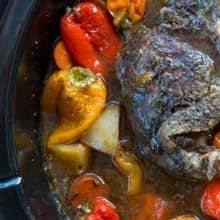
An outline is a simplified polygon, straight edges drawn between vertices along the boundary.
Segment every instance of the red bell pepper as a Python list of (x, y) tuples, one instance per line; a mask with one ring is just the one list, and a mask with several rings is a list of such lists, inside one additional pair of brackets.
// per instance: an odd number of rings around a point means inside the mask
[(87, 203), (83, 205), (79, 205), (78, 208), (79, 210), (77, 214), (77, 219), (90, 220), (121, 220), (116, 212), (114, 205), (109, 201), (103, 197), (96, 197), (91, 203)]
[(120, 49), (121, 44), (119, 38), (115, 32), (107, 16), (102, 9), (98, 7), (94, 4), (89, 2), (83, 2), (76, 5), (71, 12), (62, 17), (61, 24), (61, 33), (65, 44), (67, 48), (76, 62), (80, 65), (84, 67), (90, 68), (93, 72), (102, 74), (106, 76), (115, 63), (116, 57)]
[(92, 204), (93, 208), (93, 210), (91, 214), (86, 217), (86, 220), (118, 220), (120, 219), (118, 215), (115, 210), (114, 206), (106, 199), (102, 197), (99, 197), (95, 199)]

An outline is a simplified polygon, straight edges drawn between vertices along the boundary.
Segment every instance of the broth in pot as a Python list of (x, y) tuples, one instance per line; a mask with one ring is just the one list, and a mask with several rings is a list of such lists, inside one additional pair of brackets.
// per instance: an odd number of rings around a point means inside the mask
[(191, 220), (220, 219), (220, 202), (218, 197), (220, 193), (219, 170), (220, 147), (219, 129), (220, 111), (218, 101), (220, 96), (218, 72), (220, 44), (219, 35), (219, 8), (218, 1), (193, 0), (163, 1), (142, 0), (136, 1), (91, 0), (79, 2), (69, 6), (65, 15), (60, 18), (60, 34), (52, 48), (52, 55), (41, 99), (42, 113), (42, 141), (44, 156), (44, 167), (51, 185), (62, 207), (71, 219), (82, 220), (102, 219), (115, 220), (119, 219), (132, 220)]

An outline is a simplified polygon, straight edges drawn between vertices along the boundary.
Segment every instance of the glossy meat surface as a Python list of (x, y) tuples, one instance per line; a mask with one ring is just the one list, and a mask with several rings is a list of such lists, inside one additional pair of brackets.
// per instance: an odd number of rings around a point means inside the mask
[(160, 10), (161, 22), (161, 26), (165, 29), (174, 31), (179, 30), (187, 31), (189, 35), (194, 36), (192, 35), (197, 34), (204, 38), (208, 38), (215, 46), (217, 51), (220, 53), (220, 0), (166, 0), (166, 6)]
[(208, 143), (201, 144), (194, 139), (191, 134), (204, 132), (208, 132), (214, 128), (220, 120), (220, 79), (216, 75), (213, 61), (209, 56), (195, 49), (191, 46), (172, 37), (167, 34), (163, 33), (158, 29), (151, 30), (141, 26), (135, 35), (125, 46), (121, 54), (118, 65), (118, 73), (122, 88), (122, 100), (130, 119), (134, 131), (136, 135), (136, 141), (140, 151), (144, 156), (174, 175), (196, 180), (206, 179), (210, 179), (216, 176), (220, 176), (220, 150), (216, 150), (213, 146), (208, 146)]

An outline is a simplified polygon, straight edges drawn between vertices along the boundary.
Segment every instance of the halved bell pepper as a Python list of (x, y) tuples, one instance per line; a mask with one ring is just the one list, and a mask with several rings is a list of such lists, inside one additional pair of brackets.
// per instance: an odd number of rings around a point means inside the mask
[(93, 74), (89, 69), (78, 67), (74, 67), (68, 70), (62, 70), (55, 73), (49, 78), (43, 92), (42, 101), (42, 111), (48, 113), (57, 113), (58, 119), (53, 129), (48, 138), (47, 144), (50, 145), (64, 144), (69, 143), (73, 143), (78, 140), (81, 136), (91, 125), (97, 118), (100, 114), (105, 105), (106, 99), (106, 89), (105, 85), (101, 79)]
[(90, 69), (95, 73), (100, 73), (105, 77), (108, 73), (109, 69), (113, 67), (115, 63), (116, 57), (119, 51), (121, 43), (119, 38), (115, 32), (113, 27), (110, 21), (107, 16), (101, 8), (92, 3), (88, 2), (83, 2), (78, 4), (73, 8), (71, 12), (66, 14), (61, 20), (61, 33), (65, 44), (67, 48), (76, 62), (81, 66), (86, 67)]

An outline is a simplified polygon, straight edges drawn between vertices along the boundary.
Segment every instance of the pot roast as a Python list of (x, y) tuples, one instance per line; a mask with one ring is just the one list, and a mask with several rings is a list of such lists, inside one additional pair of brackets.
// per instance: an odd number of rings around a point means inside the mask
[[(184, 42), (182, 37), (175, 37), (175, 33), (179, 28), (188, 29), (191, 34), (196, 31), (204, 37), (208, 37), (216, 45), (217, 51), (219, 48), (219, 37), (217, 31), (212, 28), (217, 26), (217, 16), (214, 5), (214, 1), (179, 0), (175, 1), (171, 0), (167, 2), (167, 6), (160, 10), (162, 23), (157, 27), (149, 30), (143, 23), (130, 41), (126, 44), (121, 53), (118, 64), (118, 73), (122, 88), (122, 101), (129, 116), (130, 121), (136, 137), (135, 141), (141, 154), (146, 158), (152, 161), (163, 168), (172, 175), (184, 177), (193, 180), (199, 180), (212, 179), (213, 177), (220, 176), (220, 151), (213, 146), (207, 141), (201, 143), (196, 140), (195, 134), (199, 135), (204, 133), (207, 135), (217, 126), (220, 120), (220, 79), (216, 70), (214, 60), (207, 54), (196, 48), (188, 42)], [(205, 16), (208, 10), (212, 15), (210, 19)]]

